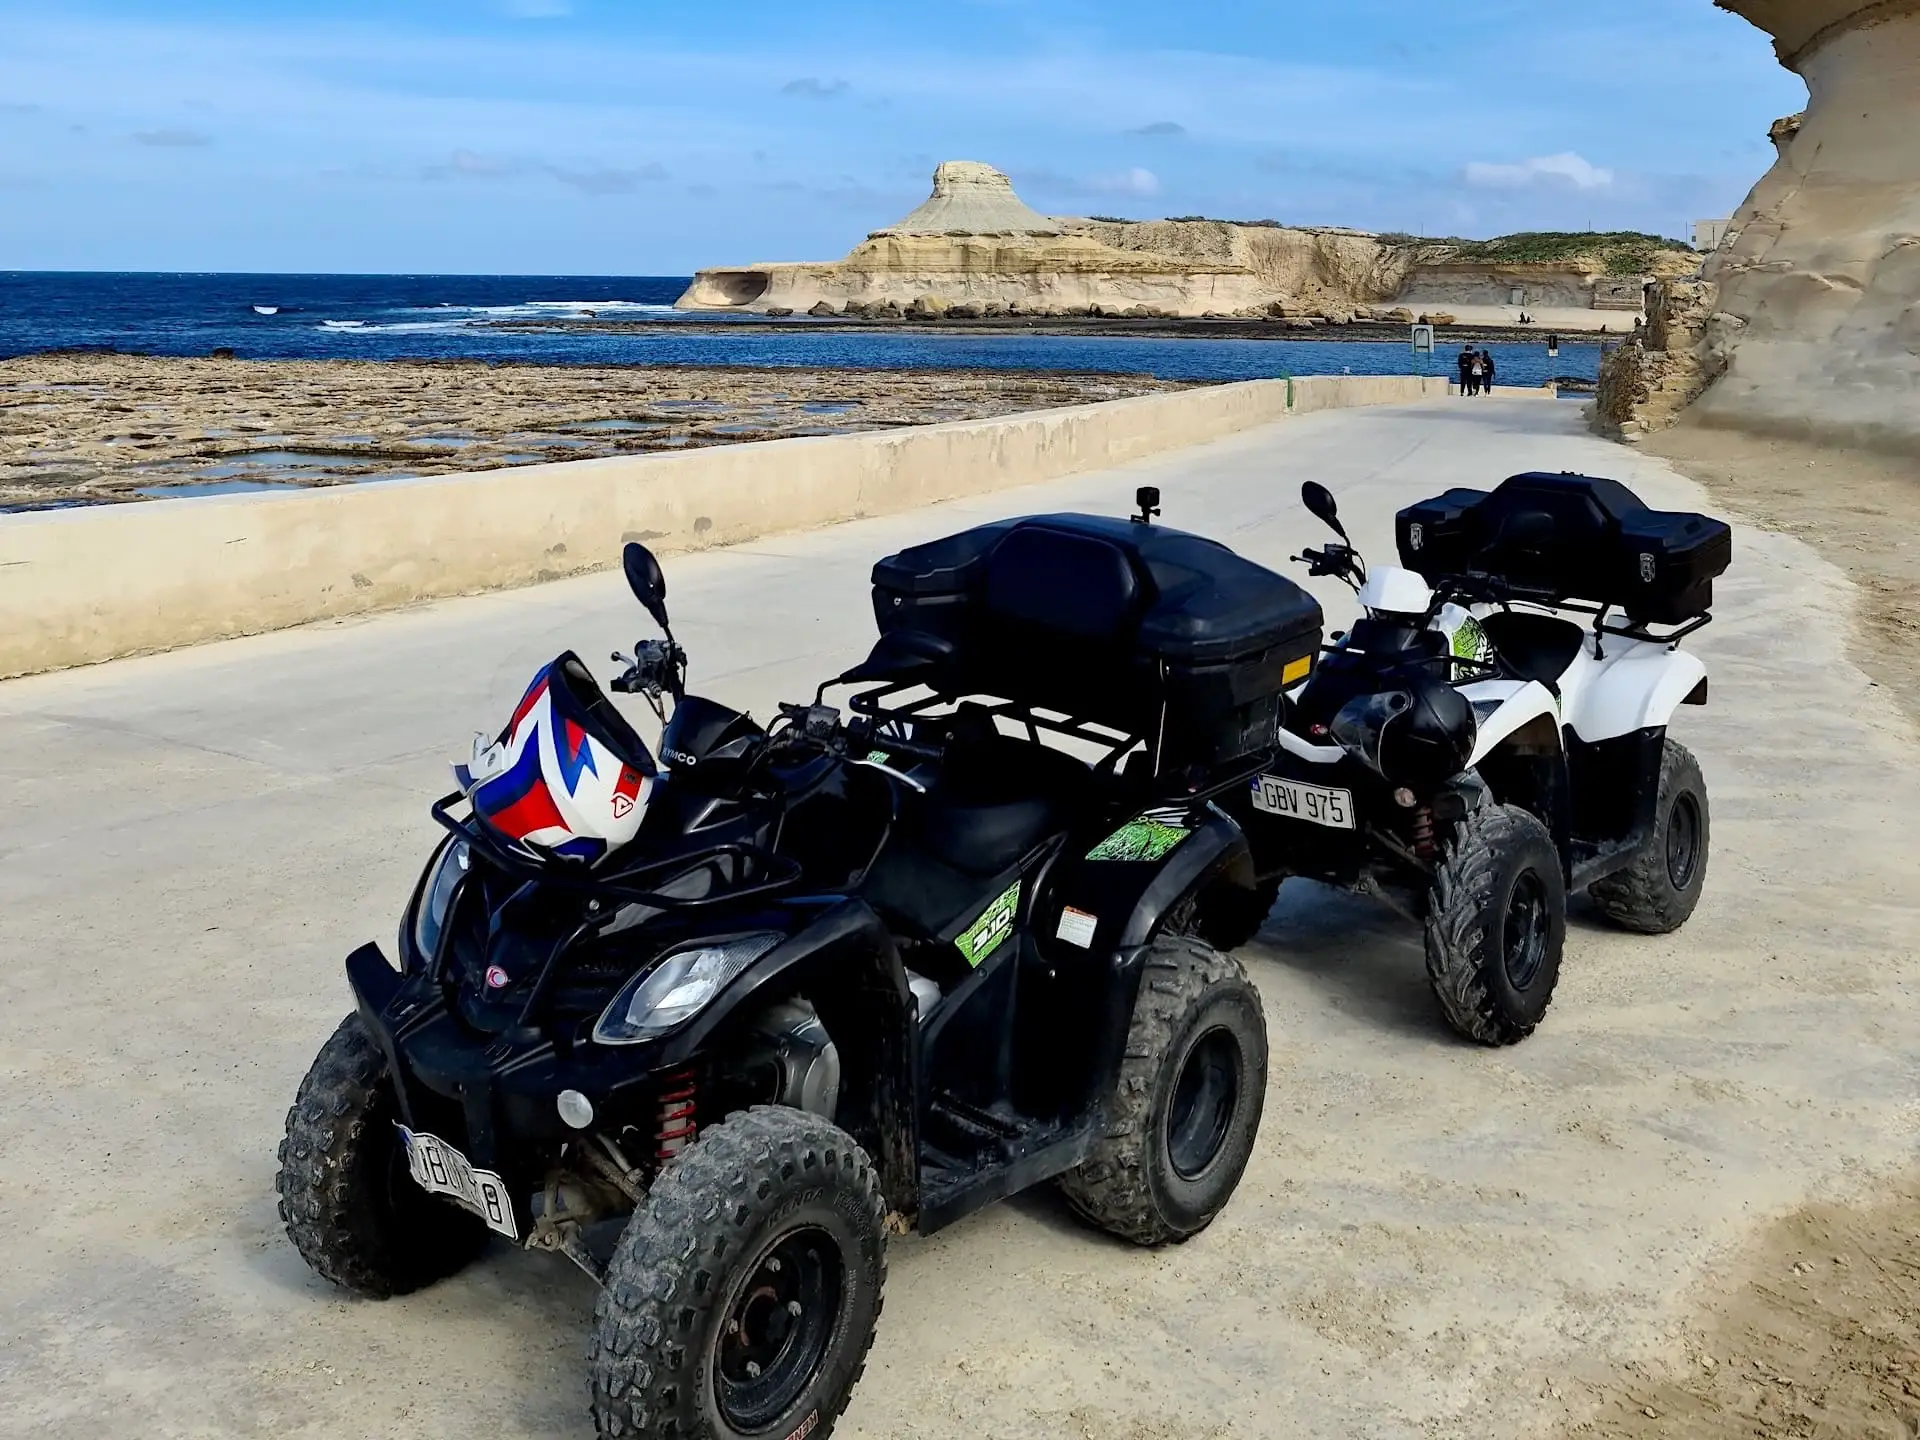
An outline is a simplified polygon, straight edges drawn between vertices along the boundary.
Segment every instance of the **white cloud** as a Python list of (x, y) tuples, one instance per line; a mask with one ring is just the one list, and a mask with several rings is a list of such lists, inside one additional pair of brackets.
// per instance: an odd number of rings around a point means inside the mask
[(155, 130), (136, 132), (132, 138), (137, 144), (159, 148), (195, 148), (212, 144), (211, 138), (203, 133), (179, 128), (167, 128)]
[(1141, 167), (1134, 167), (1118, 174), (1097, 177), (1089, 183), (1089, 188), (1098, 193), (1126, 195), (1145, 198), (1160, 194), (1161, 183), (1158, 177), (1151, 171)]
[(1472, 162), (1465, 167), (1465, 178), (1469, 184), (1482, 188), (1513, 189), (1543, 184), (1568, 185), (1583, 191), (1608, 189), (1614, 184), (1615, 175), (1611, 169), (1596, 167), (1577, 153), (1565, 152), (1555, 155), (1531, 158), (1515, 164)]
[(818, 99), (830, 99), (845, 93), (851, 88), (850, 83), (843, 79), (824, 80), (816, 77), (802, 77), (790, 81), (780, 87), (780, 94)]

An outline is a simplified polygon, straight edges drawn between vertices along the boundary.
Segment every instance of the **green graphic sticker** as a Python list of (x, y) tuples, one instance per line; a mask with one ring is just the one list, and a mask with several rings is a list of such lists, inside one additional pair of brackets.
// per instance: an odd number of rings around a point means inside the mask
[(1094, 861), (1149, 862), (1158, 861), (1184, 841), (1191, 832), (1185, 811), (1170, 809), (1146, 812), (1130, 821), (1089, 851), (1086, 858)]
[(875, 749), (870, 751), (864, 758), (868, 763), (887, 763), (889, 759), (889, 753), (884, 750)]
[(1013, 885), (995, 899), (965, 932), (958, 936), (954, 943), (970, 966), (977, 967), (1012, 933), (1020, 899), (1021, 882), (1017, 879)]

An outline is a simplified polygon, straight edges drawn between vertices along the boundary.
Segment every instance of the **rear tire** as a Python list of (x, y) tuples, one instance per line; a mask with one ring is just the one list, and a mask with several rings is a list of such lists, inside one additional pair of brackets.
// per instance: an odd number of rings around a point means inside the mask
[(1429, 894), (1424, 940), (1431, 989), (1450, 1025), (1463, 1036), (1486, 1046), (1512, 1045), (1529, 1036), (1546, 1013), (1559, 975), (1566, 925), (1566, 892), (1559, 854), (1547, 829), (1533, 814), (1515, 807), (1489, 803), (1463, 817), (1447, 840)]
[(1587, 891), (1597, 908), (1617, 925), (1640, 934), (1664, 934), (1678, 929), (1690, 918), (1704, 889), (1709, 854), (1710, 820), (1706, 786), (1698, 762), (1684, 746), (1668, 738), (1663, 745), (1653, 831), (1629, 867), (1593, 883)]
[(420, 1190), (411, 1177), (395, 1122), (401, 1118), (386, 1059), (357, 1014), (344, 1019), (313, 1062), (288, 1113), (276, 1182), (280, 1215), (295, 1246), (313, 1271), (343, 1288), (369, 1298), (382, 1299), (416, 1290), (454, 1274), (478, 1256), (489, 1234), (482, 1220)]
[(1073, 1210), (1097, 1227), (1141, 1246), (1184, 1241), (1210, 1224), (1231, 1197), (1250, 1158), (1263, 1107), (1268, 1055), (1264, 1017), (1257, 994), (1238, 962), (1193, 936), (1164, 935), (1153, 942), (1147, 954), (1120, 1072), (1107, 1112), (1105, 1134), (1089, 1158), (1057, 1182)]
[(880, 1314), (886, 1273), (884, 1205), (867, 1155), (852, 1138), (823, 1118), (796, 1109), (764, 1106), (730, 1116), (704, 1133), (664, 1170), (629, 1223), (607, 1270), (596, 1310), (589, 1360), (596, 1434), (628, 1440), (828, 1437), (862, 1372)]

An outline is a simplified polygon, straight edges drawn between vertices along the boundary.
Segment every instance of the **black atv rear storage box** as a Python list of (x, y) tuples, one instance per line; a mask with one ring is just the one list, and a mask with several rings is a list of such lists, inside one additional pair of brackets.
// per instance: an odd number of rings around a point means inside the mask
[(1609, 479), (1568, 474), (1529, 473), (1507, 479), (1493, 493), (1458, 488), (1400, 511), (1395, 529), (1402, 563), (1429, 579), (1477, 572), (1497, 576), (1514, 587), (1517, 597), (1552, 602), (1575, 599), (1618, 607), (1634, 622), (1676, 625), (1706, 613), (1712, 605), (1712, 583), (1731, 563), (1731, 532), (1725, 523), (1697, 513), (1652, 511), (1627, 487)]
[(1322, 614), (1318, 603), (1297, 585), (1212, 541), (1161, 526), (1071, 514), (1036, 517), (982, 526), (880, 560), (873, 572), (875, 616), (882, 632), (917, 628), (947, 639), (959, 648), (954, 670), (939, 686), (953, 693), (994, 696), (1115, 728), (1159, 746), (1162, 768), (1218, 765), (1273, 743), (1285, 687), (1302, 678), (1321, 644)]

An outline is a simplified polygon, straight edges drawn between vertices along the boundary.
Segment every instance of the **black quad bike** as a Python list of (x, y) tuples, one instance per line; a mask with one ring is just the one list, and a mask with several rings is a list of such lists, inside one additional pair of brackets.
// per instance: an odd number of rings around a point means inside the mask
[[(861, 1373), (881, 1306), (887, 1234), (936, 1230), (991, 1202), (1050, 1180), (1092, 1225), (1143, 1246), (1185, 1240), (1211, 1223), (1240, 1181), (1261, 1117), (1268, 1051), (1261, 1006), (1238, 963), (1205, 943), (1198, 918), (1208, 895), (1258, 883), (1245, 836), (1218, 804), (1262, 769), (1285, 687), (1320, 644), (1320, 608), (1300, 588), (1208, 541), (1151, 523), (1155, 493), (1134, 521), (1061, 514), (993, 524), (888, 557), (873, 572), (880, 639), (867, 661), (832, 682), (856, 687), (845, 714), (816, 696), (769, 725), (687, 692), (654, 557), (630, 545), (627, 576), (667, 637), (640, 645), (613, 689), (645, 696), (664, 717), (659, 772), (632, 842), (590, 863), (510, 838), (463, 789), (432, 806), (446, 832), (408, 906), (393, 959), (370, 943), (346, 960), (357, 1007), (319, 1053), (288, 1116), (278, 1184), (289, 1236), (316, 1272), (363, 1296), (390, 1297), (447, 1277), (475, 1258), (490, 1234), (569, 1258), (600, 1283), (590, 1354), (592, 1416), (603, 1436), (825, 1437)], [(572, 655), (543, 672), (575, 716), (642, 776), (646, 749)]]
[(1223, 804), (1247, 833), (1259, 882), (1248, 891), (1218, 890), (1202, 917), (1203, 934), (1233, 950), (1263, 923), (1283, 878), (1294, 874), (1376, 894), (1423, 924), (1428, 975), (1444, 1016), (1461, 1035), (1488, 1045), (1512, 1044), (1532, 1033), (1547, 1011), (1560, 970), (1569, 889), (1585, 887), (1600, 912), (1626, 928), (1649, 934), (1675, 930), (1691, 915), (1706, 881), (1708, 798), (1698, 762), (1667, 733), (1679, 705), (1706, 703), (1706, 668), (1679, 643), (1711, 620), (1712, 583), (1732, 559), (1729, 527), (1702, 515), (1652, 511), (1616, 481), (1574, 475), (1523, 474), (1488, 492), (1455, 489), (1397, 515), (1400, 567), (1368, 567), (1348, 541), (1329, 491), (1309, 482), (1302, 499), (1340, 538), (1295, 558), (1354, 587), (1363, 612), (1290, 695), (1271, 766)]

